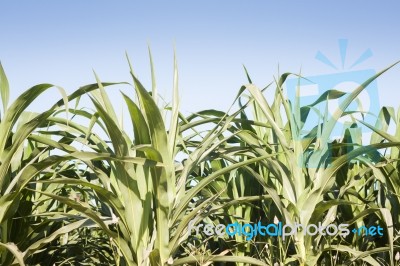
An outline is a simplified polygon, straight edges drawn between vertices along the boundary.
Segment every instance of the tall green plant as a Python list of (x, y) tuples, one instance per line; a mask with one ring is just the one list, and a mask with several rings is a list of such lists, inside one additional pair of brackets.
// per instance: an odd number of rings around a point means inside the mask
[[(265, 124), (265, 126), (253, 126), (254, 130), (244, 126), (238, 135), (244, 144), (249, 145), (257, 156), (266, 155), (276, 151), (280, 154), (272, 159), (265, 160), (258, 171), (248, 170), (261, 181), (264, 188), (264, 193), (271, 195), (277, 210), (276, 216), (288, 223), (296, 222), (305, 226), (321, 222), (324, 226), (335, 221), (339, 221), (337, 209), (338, 205), (353, 205), (358, 204), (347, 196), (350, 188), (354, 187), (354, 177), (367, 169), (376, 171), (375, 160), (368, 155), (374, 154), (381, 158), (381, 163), (386, 164), (383, 157), (375, 151), (380, 149), (393, 147), (396, 151), (400, 142), (393, 141), (382, 143), (372, 143), (366, 146), (357, 147), (357, 139), (351, 139), (350, 143), (331, 142), (330, 135), (337, 120), (345, 114), (346, 109), (355, 98), (373, 81), (393, 66), (390, 66), (369, 79), (347, 96), (330, 119), (323, 115), (321, 121), (308, 136), (302, 137), (300, 133), (310, 111), (316, 104), (343, 96), (343, 93), (331, 90), (324, 94), (312, 105), (301, 107), (296, 103), (290, 103), (283, 95), (283, 85), (289, 74), (283, 74), (276, 83), (276, 89), (275, 98), (271, 106), (260, 90), (252, 84), (247, 85), (240, 90), (249, 91), (253, 102), (254, 114), (254, 120)], [(372, 254), (386, 251), (391, 264), (393, 263), (393, 236), (391, 212), (385, 206), (377, 207), (366, 210), (359, 210), (348, 223), (352, 224), (368, 214), (373, 213), (379, 217), (387, 229), (388, 235), (385, 249), (380, 248), (363, 251), (351, 248), (344, 243), (348, 240), (338, 238), (334, 240), (313, 237), (298, 233), (293, 240), (296, 250), (295, 259), (302, 265), (316, 265), (320, 260), (322, 255), (333, 250), (340, 253), (349, 253), (352, 259), (360, 259), (373, 265), (380, 265), (377, 261), (371, 257)], [(342, 170), (353, 166), (356, 160), (361, 164), (361, 168), (347, 173)], [(351, 146), (337, 155), (333, 152), (343, 145)], [(337, 187), (341, 191), (332, 195), (330, 190)], [(366, 189), (365, 184), (358, 183), (358, 189), (362, 188)], [(338, 185), (344, 177), (346, 184)]]
[[(39, 217), (45, 213), (37, 213), (37, 208), (34, 201), (37, 199), (34, 192), (26, 190), (29, 182), (35, 179), (48, 176), (46, 170), (51, 169), (57, 169), (59, 165), (81, 156), (89, 156), (85, 153), (65, 156), (50, 156), (48, 142), (56, 142), (47, 137), (35, 137), (39, 128), (48, 124), (47, 119), (59, 110), (67, 107), (68, 102), (92, 90), (97, 89), (97, 84), (90, 85), (80, 88), (68, 97), (61, 88), (57, 87), (62, 94), (62, 98), (46, 111), (38, 114), (28, 112), (27, 109), (31, 103), (37, 99), (42, 93), (55, 86), (48, 84), (37, 85), (26, 91), (8, 106), (9, 96), (9, 85), (3, 69), (0, 65), (0, 89), (2, 98), (3, 110), (0, 123), (0, 226), (1, 238), (0, 242), (2, 251), (0, 255), (2, 265), (7, 265), (15, 261), (22, 265), (25, 260), (33, 253), (39, 249), (47, 242), (82, 226), (82, 222), (73, 224), (64, 224), (64, 228), (57, 225), (50, 230), (44, 230), (45, 227), (55, 223)], [(31, 214), (38, 214), (39, 219), (32, 218)], [(37, 142), (38, 138), (44, 139), (45, 146), (42, 141)], [(99, 156), (93, 155), (94, 159)], [(56, 144), (62, 147), (63, 144)], [(107, 86), (111, 84), (103, 84)]]
[[(225, 168), (216, 170), (194, 186), (192, 181), (197, 172), (198, 166), (211, 160), (210, 155), (231, 137), (225, 135), (231, 118), (225, 116), (213, 129), (201, 134), (194, 128), (199, 124), (190, 122), (179, 113), (178, 80), (176, 62), (174, 63), (173, 104), (167, 107), (170, 114), (167, 127), (162, 114), (165, 110), (156, 105), (154, 83), (152, 95), (146, 91), (131, 69), (134, 89), (136, 93), (137, 101), (122, 93), (133, 128), (133, 138), (129, 136), (119, 124), (111, 101), (97, 76), (99, 90), (90, 94), (95, 110), (93, 114), (78, 109), (70, 110), (75, 116), (90, 119), (90, 125), (84, 126), (59, 118), (49, 117), (48, 121), (65, 127), (76, 136), (74, 140), (84, 144), (87, 148), (102, 157), (102, 164), (96, 164), (91, 159), (78, 156), (74, 157), (85, 164), (89, 172), (101, 181), (98, 185), (83, 179), (55, 177), (48, 182), (82, 186), (94, 190), (99, 200), (110, 208), (107, 215), (112, 221), (111, 226), (104, 227), (102, 223), (105, 213), (97, 212), (97, 219), (89, 214), (90, 208), (79, 205), (65, 197), (61, 197), (47, 192), (39, 192), (82, 212), (97, 222), (109, 236), (121, 255), (120, 262), (129, 265), (152, 265), (177, 264), (197, 261), (195, 256), (180, 260), (181, 244), (188, 238), (187, 228), (191, 220), (203, 216), (202, 212), (212, 205), (213, 197), (205, 201), (193, 201), (201, 191), (217, 178), (238, 168), (264, 158), (254, 158), (248, 161), (237, 162)], [(224, 259), (263, 264), (255, 259), (245, 257), (228, 257), (222, 255), (208, 259), (219, 261)], [(47, 145), (72, 155), (76, 153), (74, 145), (60, 145), (46, 141)], [(103, 130), (109, 142), (102, 139), (93, 131), (96, 124)], [(183, 164), (175, 161), (179, 152), (187, 158)], [(196, 133), (184, 135), (183, 131), (192, 131)], [(154, 81), (154, 70), (152, 66), (152, 73)]]

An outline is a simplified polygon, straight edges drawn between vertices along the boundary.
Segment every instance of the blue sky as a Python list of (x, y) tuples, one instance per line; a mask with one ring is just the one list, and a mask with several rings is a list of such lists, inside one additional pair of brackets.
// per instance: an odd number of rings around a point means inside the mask
[[(140, 80), (150, 89), (147, 46), (149, 42), (152, 50), (157, 74), (159, 91), (168, 98), (172, 88), (173, 46), (176, 46), (178, 59), (182, 110), (187, 113), (206, 108), (226, 110), (231, 103), (241, 85), (247, 82), (241, 64), (247, 67), (256, 85), (262, 87), (272, 81), (279, 68), (281, 72), (299, 72), (301, 67), (303, 75), (313, 76), (347, 71), (347, 67), (359, 57), (365, 50), (370, 49), (374, 55), (352, 70), (372, 69), (379, 70), (400, 59), (400, 36), (397, 32), (400, 25), (399, 9), (400, 4), (395, 1), (376, 2), (368, 1), (285, 1), (285, 4), (277, 1), (97, 1), (92, 0), (78, 1), (17, 1), (5, 0), (0, 4), (0, 59), (7, 73), (12, 90), (11, 95), (12, 99), (28, 88), (38, 83), (51, 83), (59, 85), (71, 92), (81, 85), (94, 82), (93, 68), (103, 81), (131, 81), (124, 53), (128, 51)], [(400, 67), (396, 67), (378, 81), (380, 104), (398, 106), (400, 97), (399, 86)], [(338, 39), (348, 39), (348, 46), (345, 69), (334, 70), (315, 59), (316, 52), (321, 51), (335, 64), (341, 65), (338, 43)], [(55, 90), (43, 96), (42, 101), (33, 106), (33, 110), (41, 110), (61, 96)]]

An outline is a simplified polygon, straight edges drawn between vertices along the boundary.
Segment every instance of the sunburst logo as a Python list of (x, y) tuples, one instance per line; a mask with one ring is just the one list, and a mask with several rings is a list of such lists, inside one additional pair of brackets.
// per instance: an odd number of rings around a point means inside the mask
[[(332, 69), (333, 72), (321, 75), (307, 76), (301, 79), (295, 78), (288, 79), (286, 83), (287, 95), (290, 101), (294, 104), (296, 97), (296, 90), (299, 89), (299, 96), (300, 106), (312, 105), (321, 95), (330, 90), (335, 90), (347, 93), (338, 99), (331, 99), (315, 105), (302, 128), (302, 132), (301, 137), (303, 137), (313, 129), (321, 120), (321, 114), (325, 114), (330, 118), (341, 102), (345, 99), (347, 94), (351, 92), (376, 73), (375, 69), (362, 69), (354, 70), (373, 55), (371, 49), (367, 49), (358, 56), (356, 60), (349, 63), (347, 59), (348, 45), (348, 39), (338, 39), (339, 53), (339, 57), (335, 60), (329, 59), (323, 52), (319, 51), (316, 54), (315, 59)], [(376, 119), (380, 107), (377, 83), (375, 80), (366, 88), (346, 110), (347, 115), (340, 118), (337, 122), (330, 136), (331, 139), (341, 136), (346, 128), (348, 128), (359, 119), (373, 125), (376, 123)], [(358, 134), (370, 133), (369, 129), (358, 124)]]

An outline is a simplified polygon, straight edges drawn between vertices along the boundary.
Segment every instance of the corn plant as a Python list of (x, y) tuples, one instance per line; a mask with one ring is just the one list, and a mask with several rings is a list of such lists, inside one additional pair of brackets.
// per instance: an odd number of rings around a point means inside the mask
[[(64, 224), (41, 218), (44, 213), (37, 213), (38, 208), (35, 204), (36, 197), (35, 193), (26, 189), (30, 181), (49, 175), (48, 169), (55, 171), (59, 167), (77, 156), (83, 156), (88, 154), (82, 153), (77, 155), (59, 156), (49, 156), (49, 146), (36, 141), (37, 138), (46, 139), (46, 137), (34, 137), (36, 130), (47, 123), (46, 120), (59, 110), (66, 107), (69, 101), (74, 99), (89, 91), (96, 89), (97, 84), (87, 86), (79, 89), (68, 97), (62, 88), (58, 87), (63, 97), (48, 110), (40, 114), (30, 113), (27, 109), (32, 102), (45, 91), (55, 86), (48, 84), (42, 84), (34, 86), (19, 96), (12, 104), (8, 105), (10, 91), (8, 82), (2, 66), (0, 66), (0, 88), (2, 100), (2, 114), (0, 122), (0, 158), (1, 162), (0, 169), (0, 213), (1, 251), (0, 256), (2, 265), (7, 265), (13, 262), (22, 265), (27, 258), (46, 244), (64, 234), (82, 227), (85, 221), (81, 220), (74, 223), (68, 222)], [(35, 219), (31, 217), (37, 215)]]
[[(244, 158), (278, 154), (271, 158), (267, 158), (253, 166), (249, 165), (242, 167), (260, 182), (264, 189), (263, 194), (270, 196), (273, 204), (268, 200), (263, 203), (265, 214), (270, 220), (274, 217), (292, 224), (296, 222), (304, 225), (321, 223), (325, 226), (333, 222), (344, 221), (349, 224), (374, 224), (378, 222), (386, 228), (388, 235), (384, 238), (368, 244), (364, 241), (360, 241), (349, 236), (343, 239), (339, 236), (332, 239), (313, 237), (299, 233), (289, 240), (292, 244), (268, 241), (267, 246), (271, 248), (277, 247), (275, 252), (267, 259), (270, 264), (274, 263), (273, 258), (284, 264), (296, 262), (300, 265), (329, 265), (343, 261), (363, 261), (372, 265), (380, 265), (379, 259), (390, 265), (394, 263), (394, 248), (393, 244), (394, 234), (392, 216), (397, 214), (375, 196), (377, 183), (373, 178), (380, 176), (379, 182), (386, 190), (379, 189), (380, 196), (390, 194), (393, 202), (397, 203), (396, 189), (393, 180), (396, 171), (392, 170), (389, 175), (393, 175), (391, 180), (381, 174), (381, 169), (393, 168), (392, 161), (381, 155), (377, 150), (391, 148), (391, 154), (398, 154), (399, 141), (394, 137), (390, 138), (385, 132), (374, 129), (380, 137), (390, 141), (383, 142), (374, 140), (369, 145), (361, 146), (352, 133), (356, 128), (349, 129), (341, 140), (331, 141), (329, 137), (337, 120), (344, 115), (349, 115), (344, 111), (363, 89), (370, 83), (391, 67), (389, 67), (368, 80), (346, 97), (330, 120), (327, 115), (322, 115), (321, 120), (307, 136), (302, 137), (300, 133), (310, 111), (316, 104), (344, 96), (341, 92), (330, 90), (324, 94), (312, 105), (300, 107), (298, 102), (291, 103), (284, 97), (283, 85), (289, 74), (283, 74), (276, 82), (275, 98), (271, 106), (260, 89), (251, 84), (242, 87), (240, 93), (247, 90), (250, 94), (250, 101), (254, 111), (254, 121), (247, 120), (238, 126), (236, 134), (242, 146), (250, 147), (254, 154)], [(350, 208), (345, 212), (342, 208)], [(241, 219), (247, 220), (242, 214)], [(392, 117), (397, 121), (391, 111)], [(373, 254), (378, 254), (374, 259)], [(338, 212), (338, 208), (344, 212)], [(230, 213), (233, 217), (236, 213)]]
[[(52, 149), (65, 153), (67, 157), (73, 155), (86, 170), (86, 175), (95, 177), (96, 182), (83, 178), (70, 177), (58, 174), (48, 180), (39, 181), (39, 183), (65, 184), (93, 189), (96, 195), (95, 200), (101, 202), (103, 208), (96, 212), (92, 208), (78, 204), (67, 197), (39, 190), (34, 191), (69, 206), (96, 222), (109, 237), (118, 254), (116, 263), (120, 265), (154, 265), (194, 263), (200, 259), (196, 256), (183, 255), (181, 245), (188, 237), (187, 228), (190, 221), (204, 215), (203, 211), (213, 205), (214, 196), (204, 200), (198, 197), (199, 193), (215, 179), (240, 167), (265, 158), (254, 158), (248, 161), (237, 162), (225, 168), (215, 170), (195, 185), (193, 183), (199, 173), (199, 166), (212, 160), (212, 153), (231, 136), (224, 136), (230, 124), (225, 121), (231, 119), (225, 117), (211, 130), (200, 132), (196, 129), (198, 122), (191, 122), (179, 113), (178, 81), (177, 69), (175, 63), (174, 72), (173, 104), (165, 108), (157, 106), (157, 96), (153, 66), (152, 71), (153, 88), (151, 93), (146, 91), (131, 69), (133, 85), (138, 100), (134, 100), (126, 94), (122, 94), (128, 110), (133, 129), (133, 136), (129, 136), (118, 122), (118, 118), (104, 87), (97, 76), (99, 90), (91, 92), (89, 96), (95, 108), (94, 113), (76, 109), (64, 110), (72, 113), (75, 119), (89, 119), (89, 125), (85, 126), (58, 116), (48, 117), (47, 121), (52, 126), (65, 127), (74, 143), (61, 143), (48, 139), (35, 137), (36, 141), (47, 145)], [(263, 263), (250, 257), (234, 256), (227, 256), (223, 253), (205, 258), (210, 261), (233, 261), (263, 265)], [(84, 146), (86, 150), (91, 150), (92, 157), (77, 150), (77, 143)], [(165, 110), (170, 111), (168, 130), (163, 116)], [(187, 158), (182, 163), (175, 160), (178, 153)], [(107, 140), (103, 140), (95, 131), (96, 125)], [(63, 137), (66, 132), (53, 132), (53, 136)], [(186, 131), (195, 133), (182, 134)], [(101, 157), (101, 161), (95, 162)]]
[[(61, 88), (48, 84), (33, 86), (8, 106), (9, 86), (4, 71), (0, 66), (0, 88), (3, 109), (0, 121), (0, 233), (1, 265), (21, 264), (156, 265), (224, 265), (230, 263), (244, 265), (396, 265), (399, 239), (399, 151), (400, 139), (399, 114), (391, 107), (382, 107), (376, 126), (355, 119), (338, 139), (329, 139), (338, 118), (354, 114), (345, 110), (367, 86), (392, 66), (378, 73), (349, 94), (329, 89), (312, 104), (302, 107), (298, 98), (292, 103), (285, 96), (284, 85), (289, 73), (282, 74), (277, 80), (262, 90), (255, 86), (246, 70), (249, 84), (241, 87), (229, 111), (203, 110), (185, 117), (179, 110), (178, 71), (174, 60), (172, 104), (164, 103), (158, 95), (152, 58), (150, 53), (151, 91), (147, 91), (135, 74), (128, 59), (133, 83), (103, 83), (95, 73), (96, 83), (84, 86), (68, 96)], [(286, 239), (256, 236), (249, 242), (244, 236), (226, 237), (213, 237), (188, 231), (189, 224), (204, 221), (214, 224), (240, 222), (277, 222), (326, 225), (345, 223), (354, 228), (378, 224), (386, 229), (383, 237), (360, 238), (355, 235), (310, 236), (299, 232)], [(27, 108), (40, 94), (54, 86), (60, 90), (63, 97), (44, 113), (30, 113)], [(129, 92), (122, 94), (132, 131), (125, 129), (107, 93), (117, 84)], [(338, 98), (345, 98), (332, 117), (318, 111), (317, 106)], [(301, 134), (311, 112), (316, 112), (321, 119), (307, 135)], [(360, 128), (361, 123), (373, 132), (370, 143), (362, 143)], [(80, 97), (88, 97), (93, 106), (78, 107)], [(394, 135), (387, 133), (391, 124), (395, 127)], [(265, 98), (268, 93), (274, 97), (271, 104)]]

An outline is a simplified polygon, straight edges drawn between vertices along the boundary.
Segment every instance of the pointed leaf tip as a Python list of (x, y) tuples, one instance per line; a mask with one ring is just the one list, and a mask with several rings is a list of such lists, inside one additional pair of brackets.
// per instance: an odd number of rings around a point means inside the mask
[(9, 84), (6, 75), (2, 66), (1, 61), (0, 63), (0, 92), (2, 100), (3, 110), (4, 113), (7, 108), (9, 99)]

